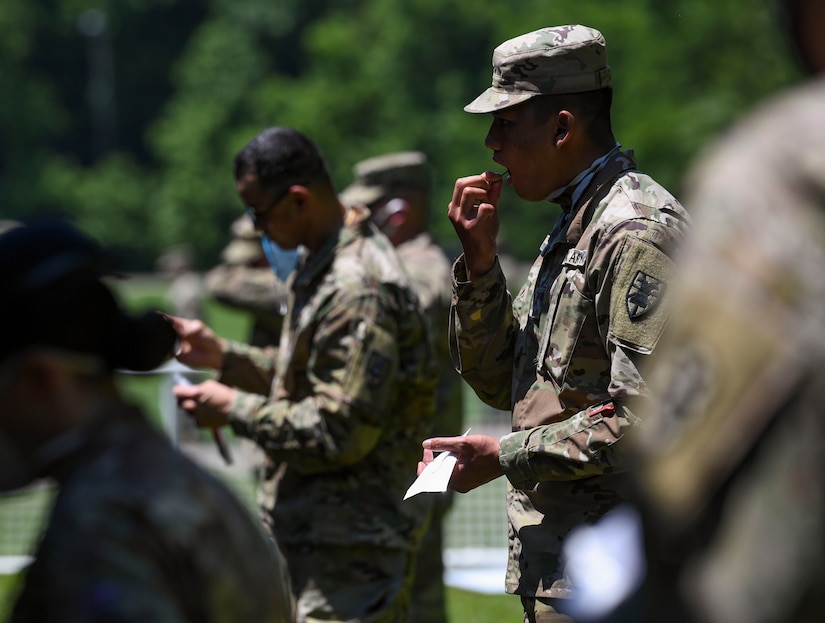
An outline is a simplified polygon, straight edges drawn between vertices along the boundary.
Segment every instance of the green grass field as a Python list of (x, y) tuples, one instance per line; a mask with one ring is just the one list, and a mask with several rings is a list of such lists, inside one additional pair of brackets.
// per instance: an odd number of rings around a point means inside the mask
[[(447, 595), (447, 611), (448, 621), (457, 623), (471, 621), (475, 623), (503, 623), (508, 621), (517, 622), (522, 620), (522, 610), (518, 597), (506, 595), (489, 595), (448, 588)], [(5, 620), (13, 603), (13, 596), (18, 589), (19, 577), (0, 575), (0, 620)]]
[(8, 614), (13, 602), (14, 595), (17, 591), (20, 578), (16, 575), (0, 575), (0, 620), (6, 620)]

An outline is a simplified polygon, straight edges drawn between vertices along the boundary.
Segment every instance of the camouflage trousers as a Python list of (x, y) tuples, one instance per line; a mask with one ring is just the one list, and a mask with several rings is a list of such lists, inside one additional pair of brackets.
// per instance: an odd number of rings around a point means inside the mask
[(413, 552), (362, 545), (344, 547), (292, 545), (286, 544), (281, 548), (287, 561), (296, 602), (296, 623), (336, 622), (359, 623), (404, 623), (408, 622), (413, 568)]

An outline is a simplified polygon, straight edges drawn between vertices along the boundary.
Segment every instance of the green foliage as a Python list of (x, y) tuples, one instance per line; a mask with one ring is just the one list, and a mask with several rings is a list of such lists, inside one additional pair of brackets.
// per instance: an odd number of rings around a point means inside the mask
[[(445, 214), (455, 178), (495, 166), (484, 143), (489, 118), (463, 113), (462, 107), (489, 84), (491, 49), (504, 40), (545, 25), (580, 22), (598, 27), (606, 35), (615, 88), (614, 125), (620, 143), (635, 149), (641, 167), (677, 193), (686, 168), (707, 141), (759, 99), (798, 76), (774, 15), (774, 0), (674, 0), (629, 0), (619, 3), (608, 0), (521, 0), (481, 5), (475, 0), (189, 0), (105, 2), (114, 62), (118, 147), (99, 152), (90, 138), (101, 120), (93, 115), (85, 97), (92, 66), (86, 64), (95, 42), (78, 34), (76, 23), (87, 3), (50, 0), (38, 5), (12, 0), (0, 6), (0, 88), (6, 97), (0, 115), (0, 216), (21, 216), (47, 210), (70, 214), (85, 229), (118, 248), (130, 267), (146, 269), (165, 247), (185, 241), (194, 245), (202, 268), (214, 263), (240, 207), (234, 191), (230, 164), (235, 153), (258, 131), (272, 125), (294, 125), (315, 139), (327, 155), (339, 188), (349, 183), (353, 162), (388, 150), (419, 149), (430, 154), (436, 183), (431, 222), (437, 240), (453, 251), (457, 242)], [(502, 237), (517, 257), (529, 260), (558, 212), (551, 206), (524, 203), (506, 189), (502, 205)]]
[(149, 173), (138, 164), (128, 153), (116, 152), (104, 158), (95, 165), (91, 176), (89, 168), (81, 166), (75, 161), (59, 156), (43, 165), (40, 186), (43, 196), (52, 205), (62, 205), (63, 211), (73, 216), (75, 223), (82, 229), (99, 240), (104, 241), (113, 252), (121, 257), (120, 268), (125, 269), (135, 269), (152, 262), (155, 254), (155, 240), (148, 236), (135, 234), (152, 231), (153, 213), (149, 205), (152, 195), (152, 180)]

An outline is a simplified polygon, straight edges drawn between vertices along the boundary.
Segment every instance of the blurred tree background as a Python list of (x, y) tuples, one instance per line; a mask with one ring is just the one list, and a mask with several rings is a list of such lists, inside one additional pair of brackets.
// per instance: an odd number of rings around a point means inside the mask
[[(272, 125), (293, 125), (315, 139), (329, 158), (339, 189), (349, 182), (354, 161), (390, 150), (423, 149), (433, 162), (436, 190), (431, 223), (437, 239), (453, 252), (457, 243), (445, 215), (454, 179), (494, 166), (483, 142), (490, 118), (464, 113), (461, 108), (489, 84), (492, 48), (506, 39), (543, 26), (579, 22), (599, 28), (606, 36), (614, 81), (614, 127), (623, 146), (634, 148), (641, 167), (679, 195), (681, 175), (705, 142), (762, 97), (799, 76), (775, 14), (775, 0), (511, 0), (507, 3), (459, 0), (3, 0), (0, 15), (0, 218), (19, 218), (58, 211), (116, 252), (125, 271), (152, 270), (155, 258), (171, 244), (194, 244), (200, 269), (213, 265), (228, 237), (228, 224), (241, 213), (231, 174), (231, 158), (257, 131)], [(512, 254), (529, 260), (556, 216), (552, 208), (521, 202), (508, 190), (502, 201), (502, 234)]]

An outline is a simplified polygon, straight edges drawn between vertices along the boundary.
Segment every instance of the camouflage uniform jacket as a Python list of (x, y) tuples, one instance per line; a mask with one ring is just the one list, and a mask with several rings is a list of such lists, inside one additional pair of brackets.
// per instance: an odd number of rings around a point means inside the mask
[(58, 481), (59, 489), (46, 532), (38, 548), (11, 618), (14, 623), (31, 622), (155, 621), (172, 622), (291, 622), (291, 599), (285, 565), (273, 542), (231, 492), (177, 451), (137, 410), (114, 401), (101, 410), (84, 429), (71, 432), (59, 441), (60, 451), (47, 473)]
[[(260, 497), (264, 521), (283, 543), (317, 545), (366, 545), (413, 550), (426, 518), (426, 505), (413, 500), (402, 501), (421, 453), (420, 444), (433, 420), (436, 379), (435, 360), (427, 323), (392, 244), (369, 223), (367, 210), (358, 211), (358, 220), (343, 229), (320, 250), (306, 259), (294, 274), (285, 325), (277, 353), (233, 343), (226, 358), (221, 380), (252, 391), (240, 392), (230, 411), (229, 422), (237, 434), (254, 440), (267, 453), (268, 463)], [(286, 463), (282, 476), (275, 467), (278, 462)]]
[[(705, 153), (687, 179), (688, 205), (695, 206), (695, 226), (680, 258), (680, 287), (671, 326), (656, 355), (649, 381), (659, 398), (637, 443), (645, 462), (641, 479), (650, 516), (648, 538), (653, 545), (649, 592), (664, 599), (672, 612), (679, 601), (690, 610), (689, 620), (714, 623), (735, 621), (764, 622), (821, 621), (825, 612), (825, 427), (822, 392), (825, 387), (825, 145), (825, 77), (765, 101)], [(671, 576), (657, 572), (662, 552), (668, 552), (665, 568)], [(643, 621), (661, 620), (654, 615)]]
[(559, 554), (562, 539), (577, 523), (594, 521), (623, 498), (626, 478), (620, 447), (611, 447), (637, 419), (630, 407), (631, 401), (648, 393), (638, 366), (655, 346), (666, 319), (662, 293), (671, 268), (670, 251), (681, 235), (687, 216), (680, 204), (651, 178), (635, 170), (632, 153), (615, 150), (594, 173), (561, 196), (563, 213), (545, 242), (518, 297), (512, 302), (498, 262), (489, 273), (470, 283), (464, 279), (463, 257), (456, 262), (451, 329), (451, 348), (457, 368), (483, 401), (498, 409), (512, 409), (513, 433), (502, 438), (500, 462), (509, 481), (510, 558), (506, 586), (508, 592), (553, 597), (570, 597)]
[(463, 382), (455, 370), (450, 359), (447, 335), (451, 297), (451, 263), (444, 251), (434, 242), (429, 234), (425, 232), (398, 245), (396, 249), (404, 267), (410, 277), (411, 285), (429, 319), (439, 366), (439, 380), (436, 404), (436, 417), (433, 422), (433, 427), (428, 436), (451, 436), (462, 434), (463, 401), (462, 396)]

